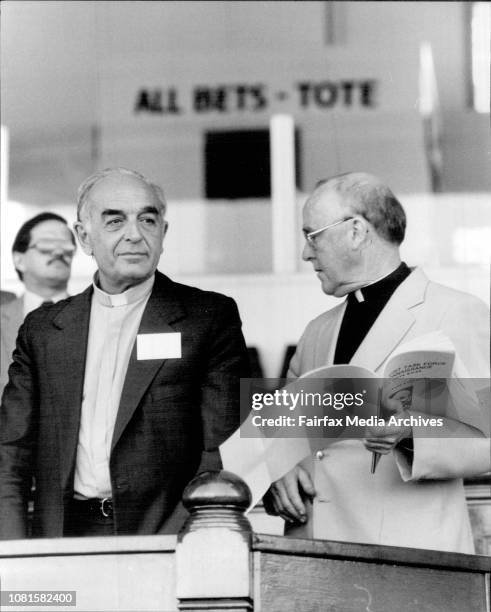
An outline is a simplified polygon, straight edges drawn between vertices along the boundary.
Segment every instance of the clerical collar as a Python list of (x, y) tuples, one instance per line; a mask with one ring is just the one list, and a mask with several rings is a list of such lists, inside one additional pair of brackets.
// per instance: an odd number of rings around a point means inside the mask
[(154, 283), (155, 275), (152, 275), (151, 277), (139, 284), (134, 286), (119, 294), (109, 294), (102, 290), (98, 285), (98, 273), (96, 272), (93, 281), (94, 297), (100, 305), (110, 308), (124, 306), (137, 302), (147, 297), (150, 293)]
[(380, 279), (349, 294), (347, 298), (353, 301), (359, 302), (387, 301), (397, 288), (409, 275), (411, 271), (404, 261), (394, 271)]

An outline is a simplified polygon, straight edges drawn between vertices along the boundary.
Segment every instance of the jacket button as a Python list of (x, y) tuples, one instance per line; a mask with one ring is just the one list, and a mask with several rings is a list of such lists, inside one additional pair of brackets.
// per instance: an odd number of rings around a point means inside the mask
[(323, 459), (325, 455), (324, 452), (325, 451), (320, 450), (316, 452), (316, 457), (319, 461)]

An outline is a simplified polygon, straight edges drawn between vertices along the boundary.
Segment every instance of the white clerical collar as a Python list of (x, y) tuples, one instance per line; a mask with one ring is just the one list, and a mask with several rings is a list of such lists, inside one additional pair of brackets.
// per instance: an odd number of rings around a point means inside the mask
[(44, 297), (30, 291), (26, 290), (23, 297), (24, 315), (26, 315), (40, 306), (45, 302), (51, 302), (55, 303), (59, 301), (68, 297), (66, 290), (49, 297)]
[(152, 275), (151, 277), (139, 284), (134, 286), (119, 294), (108, 294), (97, 286), (98, 276), (96, 272), (93, 282), (94, 297), (99, 304), (106, 307), (115, 307), (126, 306), (144, 299), (149, 295), (153, 287), (155, 275)]
[(365, 299), (361, 290), (362, 289), (358, 289), (354, 291), (354, 295), (355, 295), (357, 301), (360, 303), (365, 301)]

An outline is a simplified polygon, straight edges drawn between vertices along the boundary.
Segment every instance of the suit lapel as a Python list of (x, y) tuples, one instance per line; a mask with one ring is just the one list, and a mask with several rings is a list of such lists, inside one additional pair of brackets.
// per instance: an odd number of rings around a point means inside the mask
[(415, 313), (413, 309), (424, 301), (425, 292), (428, 282), (427, 278), (421, 270), (416, 269), (395, 291), (358, 348), (350, 363), (377, 371), (407, 334), (415, 322)]
[(346, 308), (346, 300), (332, 309), (329, 314), (331, 315), (322, 328), (319, 334), (316, 345), (316, 352), (314, 356), (314, 368), (333, 364), (336, 343), (344, 313)]
[(75, 458), (78, 440), (81, 407), (83, 395), (83, 388), (90, 316), (92, 287), (88, 287), (82, 294), (75, 296), (55, 318), (52, 323), (59, 331), (61, 335), (60, 339), (54, 343), (52, 357), (54, 369), (57, 373), (50, 381), (54, 388), (56, 395), (64, 397), (64, 402), (56, 406), (59, 416), (59, 436), (62, 478), (63, 487), (69, 478)]
[[(112, 440), (111, 449), (113, 449), (138, 405), (142, 397), (165, 362), (161, 359), (137, 360), (136, 341), (133, 347), (123, 388)], [(185, 316), (185, 310), (178, 298), (175, 291), (173, 282), (163, 275), (157, 272), (154, 287), (143, 314), (139, 329), (138, 334), (175, 332), (171, 324)]]

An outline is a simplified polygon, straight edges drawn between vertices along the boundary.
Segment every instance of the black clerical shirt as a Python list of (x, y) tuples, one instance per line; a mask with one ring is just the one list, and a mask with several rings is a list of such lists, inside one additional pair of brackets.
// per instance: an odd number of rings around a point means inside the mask
[[(348, 303), (342, 321), (335, 351), (334, 364), (341, 364), (349, 362), (386, 304), (396, 289), (411, 272), (407, 265), (403, 261), (398, 268), (389, 275), (374, 283), (349, 294), (347, 299)], [(358, 300), (356, 293), (360, 294), (364, 297), (362, 301)]]

